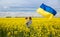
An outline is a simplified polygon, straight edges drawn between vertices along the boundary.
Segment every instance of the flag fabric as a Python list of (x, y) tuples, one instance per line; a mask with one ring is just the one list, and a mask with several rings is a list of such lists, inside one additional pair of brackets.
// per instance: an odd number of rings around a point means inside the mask
[(50, 18), (51, 18), (57, 14), (57, 12), (51, 7), (44, 4), (43, 3), (40, 7), (40, 8), (37, 9), (37, 12), (45, 17)]

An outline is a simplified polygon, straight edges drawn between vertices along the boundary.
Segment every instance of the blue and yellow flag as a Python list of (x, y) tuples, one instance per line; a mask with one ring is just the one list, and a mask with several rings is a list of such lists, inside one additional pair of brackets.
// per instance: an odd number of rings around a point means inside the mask
[(45, 17), (50, 19), (54, 17), (57, 13), (54, 9), (49, 6), (48, 6), (44, 4), (43, 3), (40, 7), (40, 8), (37, 9), (37, 12)]

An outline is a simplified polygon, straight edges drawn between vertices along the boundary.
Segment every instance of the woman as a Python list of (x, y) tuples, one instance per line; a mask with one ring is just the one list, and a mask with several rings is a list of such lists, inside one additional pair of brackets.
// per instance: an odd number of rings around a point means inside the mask
[(32, 18), (30, 16), (28, 20), (28, 17), (26, 17), (26, 24), (28, 28), (29, 28), (32, 23)]

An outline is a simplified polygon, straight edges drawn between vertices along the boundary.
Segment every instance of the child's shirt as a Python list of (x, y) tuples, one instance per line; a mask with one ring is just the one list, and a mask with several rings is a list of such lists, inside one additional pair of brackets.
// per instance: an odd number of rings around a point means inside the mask
[(30, 27), (31, 23), (32, 25), (32, 20), (30, 20), (26, 22), (27, 27)]

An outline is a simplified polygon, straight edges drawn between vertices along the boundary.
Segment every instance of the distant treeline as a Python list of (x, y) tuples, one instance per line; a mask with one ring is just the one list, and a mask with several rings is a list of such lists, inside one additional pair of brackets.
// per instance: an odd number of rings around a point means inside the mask
[[(13, 17), (11, 16), (7, 16), (4, 18), (26, 18), (23, 16), (24, 17), (18, 16)], [(30, 16), (25, 16), (28, 17), (38, 18), (38, 17)], [(40, 18), (44, 18), (42, 17), (40, 17)]]

